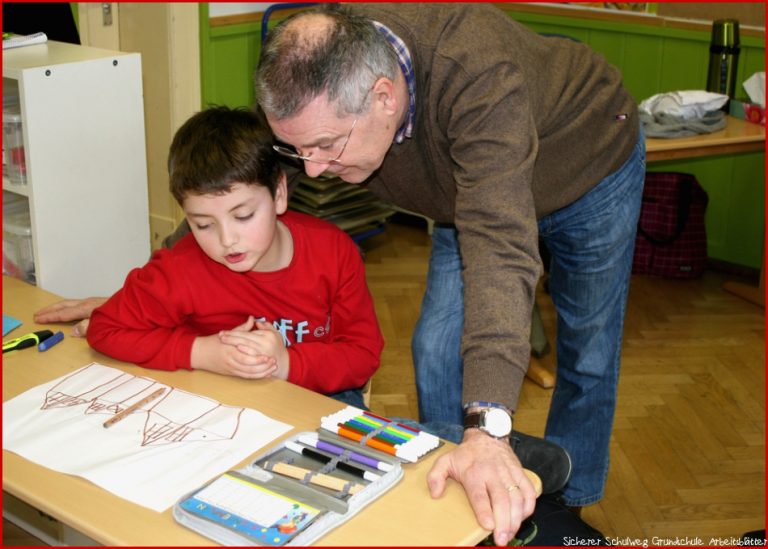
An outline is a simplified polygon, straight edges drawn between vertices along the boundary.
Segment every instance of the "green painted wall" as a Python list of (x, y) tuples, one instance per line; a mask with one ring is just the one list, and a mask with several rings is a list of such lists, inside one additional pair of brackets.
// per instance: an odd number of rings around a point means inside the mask
[[(539, 32), (565, 34), (586, 43), (601, 53), (624, 73), (626, 87), (638, 102), (658, 92), (704, 88), (708, 63), (709, 32), (673, 29), (643, 24), (603, 21), (509, 11), (509, 15)], [(652, 171), (682, 171), (694, 173), (711, 197), (707, 213), (708, 251), (711, 258), (759, 269), (761, 265), (765, 216), (765, 153), (750, 153), (697, 160), (654, 163), (648, 167)], [(252, 23), (215, 27), (209, 25), (208, 5), (204, 2), (200, 7), (201, 34), (202, 94), (204, 104), (251, 105), (255, 101), (251, 77), (259, 55), (261, 24)], [(742, 46), (739, 60), (738, 83), (756, 71), (765, 70), (765, 44), (763, 39), (742, 36)]]
[(79, 11), (77, 3), (70, 3), (70, 7), (74, 17), (75, 22), (78, 27), (78, 33), (79, 31)]
[(214, 27), (209, 26), (208, 4), (203, 2), (200, 7), (201, 41), (201, 72), (202, 100), (204, 105), (248, 106), (254, 104), (253, 71), (256, 66), (260, 50), (260, 24), (256, 23), (242, 24)]

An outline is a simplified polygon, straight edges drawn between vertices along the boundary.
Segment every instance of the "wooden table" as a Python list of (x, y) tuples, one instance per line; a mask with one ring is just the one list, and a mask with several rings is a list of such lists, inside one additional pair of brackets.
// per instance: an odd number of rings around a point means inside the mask
[[(727, 124), (724, 129), (713, 133), (682, 138), (662, 139), (647, 138), (646, 143), (647, 162), (695, 158), (751, 152), (765, 151), (765, 128), (759, 125), (729, 116), (727, 116)], [(763, 259), (760, 271), (759, 282), (757, 287), (737, 282), (727, 282), (722, 286), (725, 290), (760, 306), (765, 306), (765, 245), (764, 243)]]
[(647, 162), (693, 158), (749, 152), (763, 151), (765, 147), (765, 128), (756, 124), (735, 118), (729, 115), (725, 129), (710, 133), (689, 137), (663, 139), (659, 138), (646, 138), (646, 156)]
[[(202, 371), (165, 372), (149, 370), (110, 359), (91, 349), (85, 340), (69, 336), (70, 325), (38, 326), (32, 320), (32, 312), (61, 298), (13, 278), (3, 277), (3, 312), (24, 322), (4, 339), (9, 339), (40, 329), (62, 330), (66, 335), (65, 340), (43, 354), (31, 347), (3, 358), (3, 401), (95, 361), (137, 375), (148, 376), (168, 385), (211, 397), (226, 404), (250, 407), (295, 427), (285, 437), (297, 431), (316, 430), (320, 417), (340, 409), (343, 405), (324, 396), (285, 382), (274, 380), (249, 381)], [(101, 544), (129, 546), (185, 546), (214, 545), (211, 541), (177, 524), (172, 517), (171, 510), (158, 513), (123, 499), (79, 477), (56, 472), (3, 450), (3, 490)], [(451, 480), (442, 499), (432, 501), (426, 483), (426, 475), (436, 458), (453, 445), (447, 443), (421, 463), (404, 465), (405, 475), (397, 485), (354, 517), (319, 540), (316, 545), (348, 546), (353, 545), (412, 545), (473, 546), (489, 533), (478, 526), (461, 486)]]

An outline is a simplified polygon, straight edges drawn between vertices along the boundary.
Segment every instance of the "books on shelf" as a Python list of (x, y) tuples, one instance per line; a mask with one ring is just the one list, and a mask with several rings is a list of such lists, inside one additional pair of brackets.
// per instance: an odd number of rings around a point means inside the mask
[(387, 218), (394, 214), (396, 211), (380, 200), (364, 187), (347, 183), (338, 178), (312, 178), (304, 176), (293, 192), (289, 201), (289, 207), (294, 210), (311, 215), (335, 224), (354, 238), (367, 236), (378, 227), (382, 227)]

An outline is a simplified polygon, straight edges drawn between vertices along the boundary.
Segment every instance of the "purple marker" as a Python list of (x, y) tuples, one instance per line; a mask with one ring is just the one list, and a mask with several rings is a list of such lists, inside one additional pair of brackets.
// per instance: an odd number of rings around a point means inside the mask
[(367, 456), (330, 443), (319, 439), (315, 436), (299, 436), (298, 441), (306, 445), (314, 447), (320, 450), (326, 451), (335, 455), (341, 455), (346, 453), (350, 459), (357, 462), (382, 471), (387, 472), (393, 469), (392, 465)]

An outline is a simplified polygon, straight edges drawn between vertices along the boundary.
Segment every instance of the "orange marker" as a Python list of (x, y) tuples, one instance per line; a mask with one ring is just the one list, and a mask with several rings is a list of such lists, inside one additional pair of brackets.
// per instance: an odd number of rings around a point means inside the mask
[[(391, 455), (396, 455), (396, 450), (394, 447), (373, 439), (368, 439), (365, 444), (371, 447)], [(344, 437), (360, 442), (364, 436), (357, 432), (340, 425), (337, 434)]]

